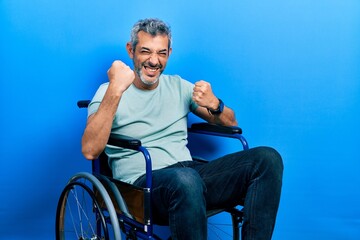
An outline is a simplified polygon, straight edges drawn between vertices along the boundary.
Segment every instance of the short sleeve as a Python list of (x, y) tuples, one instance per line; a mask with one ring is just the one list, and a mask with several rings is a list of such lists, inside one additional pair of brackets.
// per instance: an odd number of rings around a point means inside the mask
[(105, 83), (101, 85), (100, 86), (95, 94), (88, 107), (88, 117), (97, 112), (98, 109), (103, 98), (108, 87), (108, 83)]

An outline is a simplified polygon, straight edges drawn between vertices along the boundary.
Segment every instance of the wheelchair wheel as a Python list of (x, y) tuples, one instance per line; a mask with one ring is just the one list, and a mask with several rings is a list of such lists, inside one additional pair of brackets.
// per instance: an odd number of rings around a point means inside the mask
[(119, 228), (119, 224), (115, 210), (110, 198), (104, 187), (98, 179), (89, 173), (80, 173), (71, 178), (71, 179), (64, 189), (60, 197), (58, 204), (56, 216), (56, 239), (59, 240), (71, 239), (86, 240), (104, 240), (111, 239), (120, 240), (121, 238)]
[(241, 239), (240, 232), (241, 227), (242, 217), (241, 211), (236, 210), (232, 213), (227, 212), (223, 212), (212, 217), (208, 218), (208, 239), (211, 240), (237, 240)]

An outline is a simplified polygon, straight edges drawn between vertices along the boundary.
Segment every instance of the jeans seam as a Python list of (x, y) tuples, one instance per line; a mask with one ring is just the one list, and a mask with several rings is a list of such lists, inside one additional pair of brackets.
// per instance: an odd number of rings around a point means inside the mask
[[(253, 192), (250, 202), (251, 200), (251, 203), (252, 209), (249, 209), (249, 218), (251, 223), (255, 222), (256, 217), (255, 216), (254, 210), (253, 208), (255, 204), (257, 196), (257, 184), (260, 174), (259, 170), (259, 166), (257, 165), (255, 165), (254, 168), (254, 174), (251, 176), (256, 176), (253, 181), (253, 187), (252, 192)], [(255, 231), (250, 230), (250, 231), (249, 234), (250, 240), (253, 239), (252, 233)], [(250, 226), (250, 229), (251, 229), (252, 226)]]

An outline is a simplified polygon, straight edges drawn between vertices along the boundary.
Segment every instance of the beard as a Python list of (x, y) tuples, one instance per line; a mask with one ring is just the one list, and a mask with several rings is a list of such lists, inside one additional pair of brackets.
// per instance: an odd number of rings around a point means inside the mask
[[(164, 70), (162, 64), (152, 65), (148, 63), (144, 62), (142, 63), (141, 63), (139, 67), (135, 67), (135, 71), (139, 77), (142, 83), (146, 85), (147, 86), (151, 86), (157, 83), (158, 82), (161, 75), (163, 71)], [(143, 68), (144, 67), (158, 68), (159, 70), (159, 74), (155, 79), (151, 80), (147, 80), (145, 75), (142, 70)]]
[(136, 72), (138, 75), (142, 83), (143, 83), (148, 86), (151, 86), (157, 83), (158, 82), (162, 72), (159, 75), (155, 80), (150, 81), (146, 80), (144, 75), (143, 74), (141, 69), (137, 69)]

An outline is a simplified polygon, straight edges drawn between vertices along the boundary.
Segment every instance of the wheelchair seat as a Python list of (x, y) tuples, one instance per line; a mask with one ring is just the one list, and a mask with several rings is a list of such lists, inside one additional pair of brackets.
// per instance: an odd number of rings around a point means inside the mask
[[(60, 196), (57, 209), (56, 218), (56, 239), (90, 239), (94, 240), (99, 239), (120, 239), (124, 236), (128, 239), (160, 239), (153, 231), (153, 224), (167, 225), (166, 222), (154, 223), (151, 208), (151, 192), (152, 182), (151, 157), (145, 147), (143, 147), (140, 140), (129, 137), (119, 137), (112, 134), (109, 139), (108, 144), (123, 148), (127, 148), (139, 151), (143, 153), (146, 164), (146, 187), (142, 188), (113, 178), (111, 169), (109, 167), (106, 154), (103, 152), (97, 160), (92, 161), (92, 173), (79, 173), (74, 175), (68, 182)], [(243, 149), (248, 149), (248, 144), (245, 138), (243, 137), (241, 128), (235, 127), (226, 127), (204, 123), (197, 123), (191, 125), (187, 132), (196, 134), (209, 135), (221, 137), (235, 138), (241, 142)], [(207, 218), (223, 212), (230, 212), (232, 224), (232, 235), (231, 239), (240, 239), (239, 229), (241, 225), (243, 214), (242, 210), (235, 207), (227, 209), (214, 209), (207, 211)], [(90, 101), (78, 101), (79, 108), (87, 107)]]

